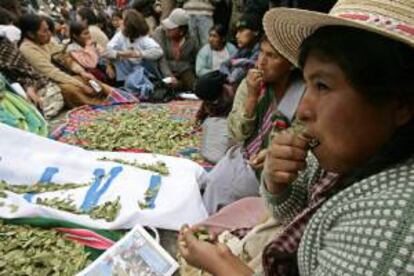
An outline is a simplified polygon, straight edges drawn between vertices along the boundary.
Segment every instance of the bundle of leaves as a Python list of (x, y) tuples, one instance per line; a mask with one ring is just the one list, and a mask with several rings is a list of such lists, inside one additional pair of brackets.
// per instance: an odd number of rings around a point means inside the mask
[(0, 220), (0, 267), (1, 275), (29, 275), (33, 276), (54, 275), (73, 275), (79, 272), (89, 264), (88, 255), (82, 245), (64, 239), (62, 234), (55, 231), (26, 226), (9, 225)]
[(107, 151), (111, 151), (119, 149), (139, 149), (148, 152), (170, 155), (176, 155), (181, 149), (192, 147), (198, 147), (200, 142), (200, 137), (194, 133), (193, 122), (186, 120), (176, 120), (172, 119), (168, 111), (163, 109), (150, 111), (141, 109), (138, 107), (128, 111), (117, 111), (110, 114), (104, 114), (96, 119), (88, 125), (81, 126), (77, 136), (83, 141), (83, 147), (87, 149)]
[[(118, 196), (116, 200), (111, 201), (107, 201), (86, 211), (79, 210), (73, 199), (69, 198), (37, 198), (36, 204), (50, 207), (75, 214), (83, 215), (84, 213), (94, 219), (104, 219), (108, 222), (112, 222), (116, 219), (122, 207)], [(23, 184), (15, 185), (11, 185), (1, 179), (0, 184), (0, 198), (7, 198), (5, 191), (10, 191), (18, 194), (31, 193), (39, 193), (70, 190), (82, 187), (88, 186), (91, 184), (80, 184), (70, 183), (62, 184), (48, 183), (47, 185), (39, 183), (35, 185), (29, 185)], [(5, 205), (4, 201), (0, 201), (0, 207), (7, 206), (9, 207), (12, 214), (18, 210), (18, 206), (14, 204)]]

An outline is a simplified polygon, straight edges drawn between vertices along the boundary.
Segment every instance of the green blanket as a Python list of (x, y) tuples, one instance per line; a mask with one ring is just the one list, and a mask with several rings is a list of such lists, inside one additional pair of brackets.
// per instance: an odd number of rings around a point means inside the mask
[(48, 135), (47, 124), (41, 115), (33, 105), (25, 100), (21, 97), (13, 93), (2, 76), (0, 74), (0, 122), (8, 125), (46, 137)]

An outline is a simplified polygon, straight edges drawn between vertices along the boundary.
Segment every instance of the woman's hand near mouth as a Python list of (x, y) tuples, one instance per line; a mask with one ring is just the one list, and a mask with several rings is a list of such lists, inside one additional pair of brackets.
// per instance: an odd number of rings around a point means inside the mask
[(298, 134), (298, 136), (301, 140), (302, 139), (307, 142), (309, 149), (311, 150), (315, 148), (320, 145), (320, 141), (317, 139), (313, 137), (313, 136), (306, 132), (306, 130), (302, 133)]
[(267, 190), (272, 194), (278, 195), (285, 190), (297, 177), (299, 171), (306, 168), (306, 158), (310, 140), (305, 135), (290, 133), (285, 131), (274, 137), (268, 149), (267, 155), (264, 166), (264, 179)]

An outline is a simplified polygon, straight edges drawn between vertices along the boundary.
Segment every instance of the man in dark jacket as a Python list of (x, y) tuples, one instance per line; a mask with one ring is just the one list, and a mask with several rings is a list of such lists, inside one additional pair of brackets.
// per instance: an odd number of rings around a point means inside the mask
[(164, 54), (160, 62), (160, 68), (164, 78), (168, 78), (167, 84), (176, 91), (192, 91), (196, 80), (194, 69), (195, 67), (195, 61), (198, 49), (196, 40), (188, 34), (188, 27), (189, 17), (185, 10), (178, 8), (171, 13), (169, 17), (163, 20), (161, 24), (155, 31), (153, 35), (154, 39), (159, 43), (163, 50)]

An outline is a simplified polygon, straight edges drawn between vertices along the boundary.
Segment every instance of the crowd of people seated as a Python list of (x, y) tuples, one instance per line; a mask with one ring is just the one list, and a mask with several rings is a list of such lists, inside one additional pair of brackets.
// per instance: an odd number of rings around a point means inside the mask
[[(198, 79), (211, 72), (218, 71), (226, 76), (225, 84), (230, 85), (234, 94), (249, 69), (255, 66), (259, 50), (259, 41), (263, 33), (261, 19), (264, 11), (246, 10), (231, 26), (230, 19), (232, 8), (228, 1), (207, 1), (193, 0), (177, 1), (169, 14), (161, 16), (164, 1), (134, 0), (121, 6), (98, 9), (85, 3), (72, 6), (65, 1), (61, 1), (60, 6), (54, 8), (53, 12), (47, 12), (45, 7), (22, 7), (18, 1), (13, 4), (2, 0), (0, 7), (1, 20), (0, 35), (15, 44), (25, 59), (39, 74), (53, 81), (59, 86), (66, 109), (86, 104), (103, 104), (113, 90), (119, 90), (133, 95), (140, 100), (152, 100), (151, 93), (161, 85), (172, 94), (165, 100), (173, 98), (179, 92), (194, 92)], [(233, 96), (226, 109), (231, 108)], [(102, 93), (95, 93), (97, 85)], [(215, 116), (207, 112), (204, 116)], [(221, 7), (228, 7), (223, 10), (217, 10)]]
[[(65, 110), (84, 105), (99, 105), (113, 102), (115, 94), (142, 101), (167, 101), (184, 92), (193, 93), (202, 101), (194, 120), (196, 126), (208, 131), (206, 152), (219, 152), (207, 160), (215, 164), (211, 171), (202, 175), (198, 181), (204, 204), (211, 217), (197, 226), (184, 226), (179, 235), (179, 249), (183, 275), (321, 275), (409, 275), (414, 273), (414, 169), (413, 165), (414, 71), (414, 1), (402, 0), (355, 1), (351, 0), (327, 1), (245, 1), (241, 14), (230, 23), (232, 10), (218, 7), (234, 7), (226, 0), (132, 1), (122, 7), (99, 10), (86, 6), (62, 7), (59, 17), (29, 10), (23, 13), (18, 3), (0, 0), (0, 83), (2, 89), (18, 90), (12, 84), (17, 84), (23, 91), (23, 96), (48, 120)], [(216, 236), (208, 241), (197, 240), (194, 233), (207, 226)], [(0, 120), (16, 123), (3, 113), (0, 104)], [(161, 87), (166, 93), (155, 95)]]

